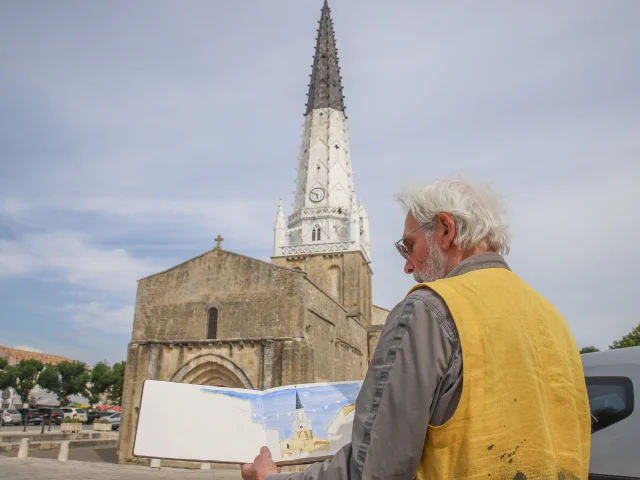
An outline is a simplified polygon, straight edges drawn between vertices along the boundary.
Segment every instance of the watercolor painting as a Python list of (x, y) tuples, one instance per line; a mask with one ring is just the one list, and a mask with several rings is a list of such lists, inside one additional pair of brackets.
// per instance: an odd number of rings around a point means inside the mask
[(341, 382), (330, 384), (306, 385), (273, 390), (266, 392), (263, 398), (263, 415), (265, 428), (278, 431), (281, 459), (286, 460), (316, 456), (333, 455), (351, 439), (351, 427), (355, 410), (355, 402), (361, 386), (361, 382)]
[(283, 461), (309, 457), (333, 455), (343, 446), (350, 441), (356, 399), (361, 386), (361, 381), (281, 387), (266, 391), (261, 395), (247, 391), (232, 391), (211, 387), (204, 387), (200, 390), (224, 395), (248, 402), (252, 422), (263, 424), (263, 428), (270, 438), (276, 438), (279, 446), (279, 456)]

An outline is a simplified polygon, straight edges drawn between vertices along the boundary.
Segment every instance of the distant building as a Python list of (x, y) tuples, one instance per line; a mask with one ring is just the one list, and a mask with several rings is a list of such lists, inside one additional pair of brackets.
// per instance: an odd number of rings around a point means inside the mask
[[(119, 452), (119, 462), (133, 461), (132, 449), (143, 382), (148, 379), (250, 389), (267, 389), (283, 385), (363, 379), (388, 311), (373, 305), (369, 218), (362, 203), (357, 201), (338, 58), (329, 7), (325, 1), (321, 14), (305, 113), (291, 214), (286, 217), (282, 201), (278, 202), (274, 231), (273, 255), (270, 263), (223, 249), (219, 235), (215, 248), (172, 268), (139, 280), (131, 341), (128, 346)], [(295, 444), (307, 453), (315, 444), (310, 426), (292, 438), (288, 450)]]
[(55, 365), (62, 362), (72, 362), (71, 359), (63, 356), (48, 354), (30, 351), (7, 347), (0, 346), (0, 357), (6, 359), (10, 365), (16, 365), (22, 360), (33, 359), (37, 360), (44, 364), (50, 364)]

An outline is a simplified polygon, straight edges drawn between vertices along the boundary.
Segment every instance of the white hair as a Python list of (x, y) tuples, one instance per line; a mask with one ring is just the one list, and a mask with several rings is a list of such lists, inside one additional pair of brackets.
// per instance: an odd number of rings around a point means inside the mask
[(501, 198), (491, 190), (488, 185), (475, 185), (461, 178), (438, 180), (426, 186), (407, 186), (395, 197), (403, 206), (406, 215), (410, 213), (420, 225), (424, 225), (427, 232), (431, 234), (435, 227), (437, 218), (440, 213), (448, 213), (453, 217), (456, 233), (454, 244), (461, 249), (484, 247), (503, 255), (508, 255), (510, 248), (510, 237), (509, 228), (505, 218), (506, 208)]

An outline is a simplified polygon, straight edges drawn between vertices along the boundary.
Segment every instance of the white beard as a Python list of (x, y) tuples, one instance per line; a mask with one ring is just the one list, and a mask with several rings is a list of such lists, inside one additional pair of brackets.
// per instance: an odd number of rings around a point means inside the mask
[(416, 282), (421, 283), (431, 282), (445, 277), (446, 273), (447, 257), (439, 246), (435, 242), (432, 237), (427, 237), (427, 241), (429, 249), (427, 257), (422, 260), (419, 270), (414, 271), (413, 275)]

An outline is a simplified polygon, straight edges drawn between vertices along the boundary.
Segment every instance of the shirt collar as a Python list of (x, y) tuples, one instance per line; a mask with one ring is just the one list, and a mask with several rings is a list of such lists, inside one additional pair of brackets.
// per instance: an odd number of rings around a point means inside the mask
[(464, 260), (453, 269), (446, 277), (452, 277), (464, 274), (473, 271), (488, 268), (503, 268), (510, 269), (503, 257), (496, 253), (480, 253), (472, 256)]

